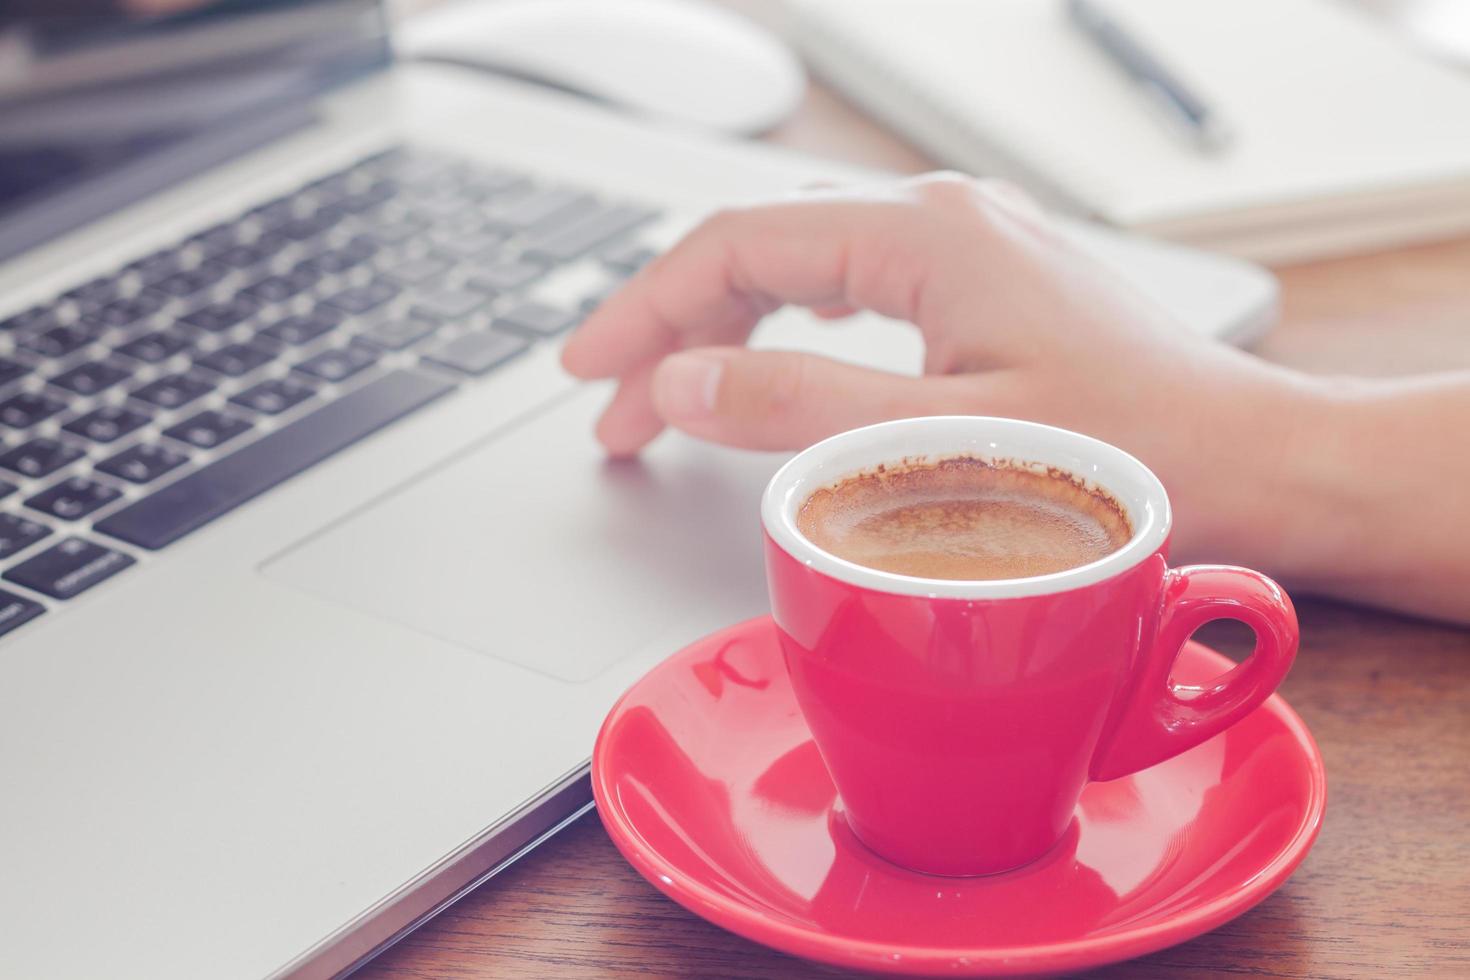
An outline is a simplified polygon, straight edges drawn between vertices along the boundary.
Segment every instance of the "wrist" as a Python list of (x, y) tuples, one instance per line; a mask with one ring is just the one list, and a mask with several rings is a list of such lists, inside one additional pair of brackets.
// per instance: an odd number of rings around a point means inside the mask
[(1164, 431), (1175, 444), (1164, 456), (1177, 464), (1162, 472), (1175, 509), (1174, 561), (1240, 564), (1276, 577), (1294, 577), (1317, 562), (1317, 556), (1303, 553), (1318, 547), (1314, 516), (1331, 513), (1340, 443), (1349, 442), (1336, 407), (1339, 397), (1327, 381), (1258, 360), (1234, 350), (1217, 349), (1208, 360), (1179, 375), (1182, 382), (1174, 399), (1181, 409)]
[(1375, 530), (1375, 515), (1381, 515), (1379, 471), (1387, 462), (1374, 450), (1382, 444), (1373, 431), (1373, 406), (1384, 385), (1364, 378), (1298, 376), (1277, 407), (1282, 416), (1281, 451), (1268, 471), (1262, 474), (1263, 536), (1262, 548), (1268, 571), (1311, 591), (1342, 593), (1345, 577), (1353, 577), (1353, 563), (1370, 552), (1381, 555), (1387, 544)]

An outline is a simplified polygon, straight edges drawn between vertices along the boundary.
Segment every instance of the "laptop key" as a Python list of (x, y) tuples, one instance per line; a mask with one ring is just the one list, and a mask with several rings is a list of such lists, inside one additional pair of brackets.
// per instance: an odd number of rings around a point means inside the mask
[(156, 380), (132, 391), (130, 396), (149, 403), (161, 409), (175, 409), (206, 395), (214, 389), (214, 384), (189, 374), (174, 374)]
[(443, 275), (453, 267), (452, 263), (444, 258), (436, 255), (427, 255), (414, 259), (387, 263), (382, 266), (386, 275), (403, 285), (411, 285), (427, 281)]
[(153, 284), (153, 287), (171, 296), (185, 298), (193, 295), (216, 284), (229, 274), (229, 268), (207, 261), (196, 268), (175, 273)]
[(208, 304), (179, 318), (182, 323), (210, 332), (216, 333), (225, 331), (249, 318), (260, 308), (254, 300), (244, 296), (236, 296), (222, 302)]
[(171, 331), (154, 331), (142, 335), (114, 348), (115, 353), (149, 364), (160, 363), (189, 348), (190, 344), (188, 339), (179, 333)]
[(297, 346), (304, 345), (333, 330), (343, 322), (343, 315), (330, 307), (317, 307), (308, 314), (288, 316), (261, 329), (256, 335), (275, 342)]
[(291, 245), (290, 240), (275, 230), (266, 230), (257, 235), (251, 242), (251, 247), (263, 256), (272, 257)]
[(436, 246), (462, 260), (488, 257), (494, 254), (506, 240), (506, 236), (500, 233), (482, 230), (455, 231), (443, 230), (435, 232), (433, 236)]
[(35, 306), (0, 321), (0, 331), (7, 332), (25, 332), (42, 328), (55, 322), (55, 310), (48, 306)]
[(363, 236), (357, 236), (335, 249), (327, 249), (308, 258), (302, 264), (322, 274), (339, 274), (356, 267), (377, 253), (379, 249), (378, 244)]
[(493, 322), (497, 328), (507, 328), (541, 337), (552, 336), (574, 325), (578, 319), (578, 315), (542, 303), (529, 301), (520, 304), (507, 311)]
[(639, 271), (659, 254), (656, 250), (636, 241), (626, 241), (614, 244), (602, 250), (599, 255), (603, 263), (613, 270), (627, 274), (632, 274)]
[(400, 244), (415, 237), (430, 225), (427, 220), (416, 215), (406, 215), (400, 218), (376, 220), (364, 233), (369, 238), (380, 245), (387, 246)]
[(98, 531), (148, 549), (157, 550), (224, 515), (236, 507), (454, 389), (449, 382), (412, 371), (393, 371), (197, 471), (110, 515), (95, 526)]
[(416, 147), (397, 146), (359, 165), (363, 169), (393, 176), (406, 181), (419, 182), (444, 174), (452, 164), (442, 155)]
[(529, 181), (522, 175), (506, 171), (491, 171), (475, 166), (470, 173), (466, 174), (461, 184), (461, 193), (475, 200), (486, 201), (509, 194), (524, 192), (529, 186)]
[(122, 491), (108, 485), (80, 475), (65, 479), (24, 501), (27, 506), (63, 520), (74, 521), (118, 499)]
[(333, 208), (326, 208), (309, 216), (295, 219), (280, 226), (277, 231), (290, 240), (300, 242), (308, 240), (326, 231), (336, 224), (338, 220), (347, 213), (345, 209)]
[(0, 466), (30, 478), (45, 477), (83, 457), (85, 453), (80, 449), (52, 438), (36, 438), (0, 454)]
[(494, 295), (515, 290), (529, 283), (547, 272), (547, 267), (539, 263), (520, 260), (509, 260), (490, 264), (480, 269), (469, 281), (472, 287)]
[(254, 426), (248, 421), (216, 411), (204, 411), (165, 430), (164, 435), (203, 449), (213, 448), (250, 430)]
[(68, 406), (65, 402), (44, 392), (20, 392), (0, 402), (0, 422), (15, 429), (26, 429), (56, 414)]
[(417, 197), (406, 203), (412, 214), (433, 223), (454, 217), (463, 213), (466, 208), (473, 206), (475, 202), (467, 195), (454, 190), (447, 190), (441, 193)]
[(398, 287), (380, 280), (361, 286), (346, 288), (326, 298), (325, 302), (349, 314), (362, 314), (372, 311), (395, 297), (399, 292)]
[(125, 327), (158, 313), (166, 304), (168, 299), (166, 295), (151, 291), (145, 291), (132, 297), (115, 301), (100, 308), (96, 314), (102, 323), (110, 327)]
[(0, 357), (0, 385), (4, 385), (23, 377), (30, 372), (30, 368), (24, 364), (4, 357)]
[[(449, 241), (458, 236), (486, 232), (486, 220), (478, 208), (462, 207), (456, 214), (446, 216), (436, 221), (427, 234), (431, 241)], [(509, 236), (504, 233), (493, 233), (500, 241), (505, 241)]]
[(0, 480), (0, 498), (4, 498), (9, 496), (14, 493), (19, 489), (17, 485), (8, 481)]
[(91, 331), (83, 326), (75, 325), (57, 326), (31, 336), (22, 341), (19, 346), (50, 359), (64, 357), (90, 344), (94, 339)]
[(350, 178), (349, 174), (338, 172), (313, 181), (304, 186), (303, 191), (309, 192), (314, 200), (321, 202), (335, 202), (350, 193)]
[(262, 382), (237, 394), (230, 399), (231, 403), (263, 414), (272, 415), (280, 414), (313, 397), (316, 390), (305, 384), (289, 378), (274, 378)]
[(491, 226), (514, 232), (520, 232), (555, 226), (593, 210), (597, 205), (594, 197), (581, 192), (560, 188), (549, 188), (533, 191), (508, 200), (501, 206), (491, 208), (486, 215)]
[(195, 365), (229, 377), (241, 377), (272, 361), (276, 355), (260, 348), (238, 343), (226, 345), (208, 353), (196, 355), (194, 359)]
[(397, 183), (391, 180), (380, 180), (362, 191), (341, 197), (335, 202), (336, 206), (350, 213), (365, 213), (379, 207), (395, 197), (398, 192)]
[(415, 294), (412, 311), (420, 316), (438, 319), (455, 319), (463, 316), (486, 304), (490, 299), (485, 293), (460, 290), (440, 290), (432, 292), (422, 292)]
[(553, 230), (530, 236), (524, 245), (524, 252), (531, 258), (552, 263), (567, 262), (653, 218), (657, 212), (650, 209), (627, 205), (620, 205), (603, 209), (581, 216), (571, 223), (557, 225)]
[(182, 452), (158, 444), (139, 443), (98, 463), (95, 468), (101, 472), (137, 484), (146, 484), (189, 461), (189, 456)]
[(451, 166), (428, 178), (402, 181), (401, 195), (406, 205), (415, 206), (425, 201), (437, 203), (450, 200), (463, 202), (469, 200), (469, 196), (466, 192), (462, 168)]
[(131, 377), (130, 371), (105, 362), (98, 361), (81, 364), (48, 379), (50, 383), (82, 396), (93, 396)]
[(378, 354), (365, 346), (350, 345), (345, 347), (325, 351), (295, 365), (294, 369), (327, 382), (338, 382), (349, 378), (374, 364), (378, 358)]
[(106, 276), (93, 279), (65, 293), (62, 298), (74, 303), (85, 312), (93, 311), (117, 298), (119, 294), (119, 282), (117, 277)]
[(133, 558), (81, 538), (72, 537), (17, 565), (4, 574), (5, 579), (58, 599), (70, 599), (135, 563)]
[(242, 293), (263, 303), (282, 302), (310, 289), (315, 280), (304, 278), (294, 278), (289, 275), (273, 274), (260, 279), (244, 287)]
[(207, 257), (213, 257), (239, 244), (241, 240), (241, 225), (235, 221), (214, 226), (192, 236), (190, 242), (199, 246)]
[(15, 514), (0, 512), (0, 560), (7, 559), (51, 534), (51, 530), (47, 525)]
[(146, 282), (153, 282), (169, 276), (181, 268), (180, 249), (172, 248), (158, 251), (135, 261), (126, 266), (126, 270), (136, 273)]
[(267, 235), (249, 244), (238, 244), (224, 250), (213, 256), (213, 260), (237, 270), (251, 269), (267, 261), (278, 249), (272, 246), (276, 244), (278, 237), (283, 244), (284, 238), (280, 236)]
[(295, 201), (289, 196), (283, 196), (264, 203), (248, 211), (246, 217), (255, 219), (263, 229), (273, 229), (293, 219), (297, 215)]
[(45, 606), (0, 588), (0, 635), (4, 635), (27, 622), (36, 618), (45, 612)]
[[(103, 405), (84, 415), (70, 421), (62, 426), (63, 430), (97, 443), (110, 443), (147, 424), (152, 419), (148, 414), (126, 405)], [(0, 406), (0, 415), (5, 410)]]
[(409, 316), (389, 318), (373, 325), (357, 335), (359, 339), (390, 350), (396, 351), (404, 349), (432, 334), (439, 328), (440, 324), (434, 320), (418, 317)]
[(482, 375), (529, 348), (530, 342), (523, 337), (489, 330), (483, 330), (464, 334), (448, 341), (426, 354), (424, 358), (428, 362), (470, 375)]
[(77, 317), (72, 326), (83, 331), (95, 341), (114, 328), (97, 313), (83, 313)]
[(305, 284), (305, 288), (315, 287), (327, 273), (309, 261), (303, 260), (296, 263), (285, 275), (294, 282)]

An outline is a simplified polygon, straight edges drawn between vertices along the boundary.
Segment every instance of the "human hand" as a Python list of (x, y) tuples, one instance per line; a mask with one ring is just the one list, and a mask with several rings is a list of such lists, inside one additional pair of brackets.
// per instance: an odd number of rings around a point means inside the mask
[[(576, 377), (618, 379), (618, 389), (596, 431), (612, 455), (634, 454), (667, 425), (715, 442), (755, 449), (795, 449), (842, 430), (890, 418), (939, 414), (981, 414), (1033, 419), (1095, 435), (1141, 456), (1169, 485), (1188, 543), (1225, 546), (1214, 558), (1241, 560), (1241, 527), (1254, 521), (1270, 529), (1258, 498), (1241, 487), (1259, 487), (1291, 446), (1293, 424), (1310, 401), (1310, 385), (1303, 377), (1190, 333), (1065, 239), (1042, 212), (1009, 186), (951, 175), (931, 175), (867, 191), (822, 191), (797, 200), (720, 213), (705, 222), (591, 314), (565, 346), (562, 363)], [(741, 346), (762, 316), (789, 302), (831, 317), (866, 309), (916, 324), (926, 344), (923, 378), (866, 369), (805, 353), (749, 350)], [(1242, 498), (1259, 513), (1242, 514)]]

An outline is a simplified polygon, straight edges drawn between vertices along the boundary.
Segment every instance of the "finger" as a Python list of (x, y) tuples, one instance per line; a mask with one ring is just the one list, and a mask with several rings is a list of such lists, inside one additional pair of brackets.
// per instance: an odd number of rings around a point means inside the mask
[(936, 210), (914, 205), (911, 188), (898, 187), (888, 196), (837, 197), (803, 200), (722, 213), (708, 220), (601, 305), (566, 343), (562, 362), (571, 373), (586, 378), (621, 376), (636, 366), (685, 346), (740, 343), (762, 315), (784, 303), (868, 308), (898, 319), (914, 319), (920, 287), (956, 249), (944, 247), (955, 223), (936, 220)]
[(814, 306), (811, 311), (815, 316), (825, 320), (837, 320), (851, 316), (858, 312), (856, 308), (845, 304), (838, 304), (827, 306)]
[(613, 397), (596, 425), (596, 436), (612, 457), (623, 457), (634, 455), (663, 430), (665, 424), (653, 405), (651, 385), (655, 365), (651, 364), (637, 370), (621, 380)]
[(999, 204), (1010, 209), (1016, 214), (1048, 227), (1044, 213), (1035, 199), (1021, 187), (1008, 181), (993, 179), (985, 182), (985, 191)]
[(693, 349), (665, 357), (653, 375), (652, 400), (664, 422), (695, 436), (739, 448), (774, 450), (802, 448), (834, 433), (888, 419), (936, 414), (976, 413), (985, 382), (977, 376), (911, 377), (863, 368), (809, 354), (730, 347)]

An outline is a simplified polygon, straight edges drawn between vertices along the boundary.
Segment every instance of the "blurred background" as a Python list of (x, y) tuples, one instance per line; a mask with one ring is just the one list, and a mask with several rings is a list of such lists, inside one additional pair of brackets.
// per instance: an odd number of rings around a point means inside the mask
[[(655, 121), (772, 141), (884, 170), (912, 171), (941, 166), (1014, 180), (1056, 209), (1133, 231), (1273, 264), (1450, 237), (1470, 229), (1470, 4), (1455, 0), (1243, 0), (1184, 4), (1161, 0), (387, 0), (396, 48), (402, 57), (446, 62), (550, 87)], [(287, 65), (350, 57), (352, 37), (322, 35), (314, 48), (204, 98), (97, 100), (60, 112), (56, 100), (26, 113), (27, 98), (187, 68), (171, 59), (224, 57), (271, 44), (287, 18), (336, 17), (335, 8), (377, 17), (372, 5), (340, 0), (301, 4), (238, 0), (8, 0), (0, 12), (0, 180), (9, 193), (85, 165), (86, 151), (30, 153), (39, 136), (83, 130), (94, 143), (129, 126), (141, 150), (190, 125), (189, 112), (219, 114), (260, 99), (262, 89), (289, 86)], [(207, 43), (167, 44), (158, 28), (199, 33), (228, 21)], [(225, 17), (277, 7), (282, 17)]]
[[(600, 99), (611, 108), (766, 139), (884, 169), (910, 171), (937, 165), (1013, 179), (1058, 209), (1165, 238), (1275, 264), (1452, 236), (1470, 228), (1470, 4), (1451, 0), (1247, 0), (1180, 4), (1161, 0), (726, 0), (394, 0), (400, 52), (515, 74)], [(806, 92), (794, 87), (776, 48), (785, 48), (817, 82)], [(772, 50), (762, 53), (753, 35), (715, 16), (729, 13), (765, 32)], [(674, 100), (637, 94), (639, 89), (680, 94)]]

